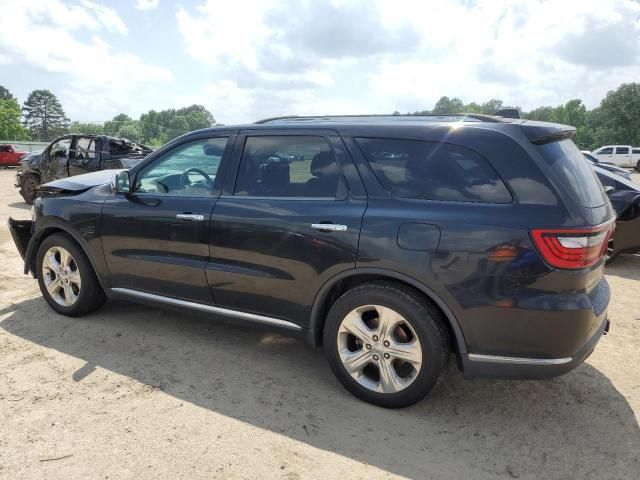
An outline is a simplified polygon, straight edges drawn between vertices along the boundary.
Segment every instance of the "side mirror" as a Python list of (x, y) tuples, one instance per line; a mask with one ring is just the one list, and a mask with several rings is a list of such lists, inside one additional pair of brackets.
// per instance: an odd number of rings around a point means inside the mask
[(610, 193), (614, 191), (615, 191), (615, 187), (610, 185), (605, 185), (604, 188), (605, 193), (609, 194)]
[(131, 193), (130, 179), (128, 171), (119, 171), (115, 176), (114, 185), (114, 189), (115, 193), (122, 194), (126, 194)]

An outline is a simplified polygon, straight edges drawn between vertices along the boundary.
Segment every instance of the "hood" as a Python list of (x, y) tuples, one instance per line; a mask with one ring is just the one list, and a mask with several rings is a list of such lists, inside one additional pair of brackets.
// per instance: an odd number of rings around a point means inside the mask
[(116, 174), (123, 170), (103, 170), (61, 179), (53, 181), (38, 187), (39, 192), (51, 194), (80, 193), (96, 186), (107, 184), (112, 182)]

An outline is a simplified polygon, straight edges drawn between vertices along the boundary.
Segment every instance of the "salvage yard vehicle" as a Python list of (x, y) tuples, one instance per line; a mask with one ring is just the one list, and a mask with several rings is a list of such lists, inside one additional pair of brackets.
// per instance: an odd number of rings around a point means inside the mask
[(610, 171), (603, 169), (598, 165), (594, 169), (606, 192), (617, 215), (616, 229), (609, 243), (607, 254), (607, 262), (611, 263), (621, 254), (626, 253), (631, 254), (640, 253), (640, 186), (629, 179), (622, 178)]
[(589, 151), (582, 151), (585, 157), (588, 162), (601, 168), (623, 177), (627, 179), (631, 179), (631, 172), (628, 170), (617, 166), (611, 163), (601, 161)]
[(310, 345), (323, 346), (332, 369), (344, 387), (360, 399), (386, 407), (404, 407), (420, 400), (442, 381), (451, 351), (466, 377), (543, 378), (561, 375), (584, 362), (608, 328), (609, 287), (603, 274), (606, 248), (615, 223), (614, 210), (593, 171), (571, 139), (576, 130), (566, 125), (471, 114), (444, 116), (366, 116), (282, 117), (242, 126), (225, 126), (196, 131), (175, 139), (129, 170), (97, 172), (52, 182), (41, 187), (31, 221), (10, 220), (11, 233), (28, 271), (36, 278), (45, 299), (54, 311), (73, 317), (97, 310), (110, 297), (227, 317), (235, 323), (255, 324), (305, 339)]
[(634, 147), (627, 145), (615, 145), (611, 146), (604, 146), (591, 152), (601, 161), (608, 162), (620, 167), (637, 167), (640, 163), (640, 148)]
[(130, 168), (151, 152), (151, 148), (125, 139), (99, 135), (88, 135), (70, 134), (56, 138), (38, 157), (32, 156), (28, 162), (22, 162), (22, 168), (17, 172), (16, 181), (16, 186), (26, 203), (32, 204), (37, 192), (37, 188), (40, 184), (67, 177), (100, 170)]
[(16, 166), (20, 165), (20, 159), (24, 157), (28, 152), (21, 150), (19, 146), (8, 144), (0, 144), (0, 168), (5, 168), (11, 166)]

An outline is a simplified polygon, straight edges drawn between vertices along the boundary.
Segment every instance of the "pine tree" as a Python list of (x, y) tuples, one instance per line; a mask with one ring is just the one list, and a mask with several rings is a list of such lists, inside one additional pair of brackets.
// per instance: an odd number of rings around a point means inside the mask
[(15, 98), (8, 89), (1, 85), (0, 86), (0, 100), (15, 100)]
[(68, 129), (69, 121), (57, 97), (51, 92), (47, 90), (34, 90), (28, 97), (23, 106), (22, 111), (24, 119), (22, 123), (30, 130), (32, 137), (44, 141), (49, 141), (57, 135), (64, 133)]

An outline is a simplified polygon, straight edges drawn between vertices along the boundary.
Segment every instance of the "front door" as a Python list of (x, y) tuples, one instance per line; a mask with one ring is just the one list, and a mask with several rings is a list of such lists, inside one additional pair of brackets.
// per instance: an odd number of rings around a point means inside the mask
[(68, 164), (72, 141), (72, 137), (66, 137), (57, 141), (45, 150), (43, 154), (43, 159), (40, 165), (40, 170), (42, 183), (47, 183), (57, 179), (66, 178), (68, 175)]
[(295, 134), (251, 132), (238, 136), (233, 162), (237, 177), (227, 176), (223, 193), (214, 209), (211, 226), (211, 261), (207, 268), (207, 274), (216, 306), (289, 320), (305, 328), (316, 293), (325, 281), (341, 272), (355, 267), (358, 241), (362, 217), (366, 206), (366, 196), (361, 182), (339, 136), (333, 133), (301, 132)]
[(205, 267), (209, 259), (209, 224), (212, 210), (222, 182), (220, 167), (225, 160), (230, 137), (226, 136), (208, 137), (186, 142), (178, 145), (132, 172), (133, 180), (132, 193), (127, 195), (115, 195), (104, 203), (102, 218), (103, 246), (109, 271), (109, 287), (124, 288), (203, 303), (211, 303), (211, 297), (205, 275)]

